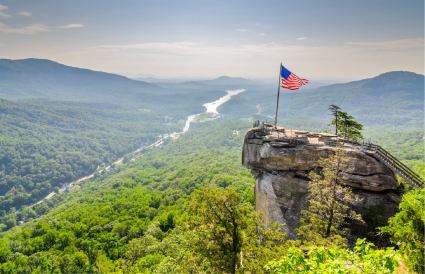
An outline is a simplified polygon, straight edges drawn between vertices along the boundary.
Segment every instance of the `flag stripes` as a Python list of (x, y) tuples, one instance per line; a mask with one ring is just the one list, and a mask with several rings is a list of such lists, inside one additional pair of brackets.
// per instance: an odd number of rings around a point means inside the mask
[(285, 79), (283, 76), (281, 79), (281, 87), (284, 88), (291, 90), (296, 90), (300, 88), (302, 86), (307, 84), (309, 80), (300, 78), (293, 73), (290, 73), (288, 77)]

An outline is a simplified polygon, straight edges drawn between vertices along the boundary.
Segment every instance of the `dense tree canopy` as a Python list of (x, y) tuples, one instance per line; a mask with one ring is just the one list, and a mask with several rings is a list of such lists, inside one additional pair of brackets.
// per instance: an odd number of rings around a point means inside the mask
[(9, 228), (15, 225), (16, 221), (9, 219), (5, 215), (37, 201), (53, 191), (57, 191), (64, 183), (68, 183), (93, 172), (102, 164), (109, 163), (144, 144), (152, 143), (161, 131), (170, 130), (174, 128), (162, 122), (159, 114), (142, 111), (134, 111), (123, 107), (109, 105), (81, 103), (66, 103), (46, 101), (39, 101), (28, 103), (16, 103), (0, 100), (0, 220), (2, 224), (0, 229)]
[[(70, 273), (93, 272), (157, 273), (220, 272), (282, 273), (286, 267), (319, 271), (318, 269), (375, 269), (384, 273), (396, 267), (397, 256), (392, 249), (375, 251), (369, 244), (361, 242), (355, 250), (339, 247), (324, 250), (314, 244), (306, 245), (298, 241), (285, 240), (282, 233), (275, 227), (264, 224), (254, 211), (253, 176), (240, 163), (240, 152), (243, 134), (251, 123), (245, 120), (222, 120), (193, 126), (193, 130), (160, 148), (147, 152), (140, 158), (130, 162), (117, 173), (77, 185), (68, 193), (59, 195), (51, 201), (53, 209), (45, 208), (45, 215), (2, 234), (0, 240), (0, 273)], [(26, 214), (30, 217), (34, 213), (27, 207)]]
[(400, 211), (393, 217), (389, 221), (389, 225), (381, 230), (391, 235), (393, 243), (397, 245), (411, 269), (419, 273), (424, 273), (425, 269), (425, 264), (424, 260), (425, 252), (425, 237), (424, 233), (425, 229), (425, 189), (417, 189), (409, 192), (404, 195), (401, 203), (400, 204)]

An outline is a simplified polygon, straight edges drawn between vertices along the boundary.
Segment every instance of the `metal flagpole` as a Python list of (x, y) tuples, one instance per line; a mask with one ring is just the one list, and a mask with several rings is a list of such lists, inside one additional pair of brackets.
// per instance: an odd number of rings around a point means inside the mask
[(281, 81), (281, 73), (282, 63), (280, 63), (279, 72), (278, 90), (277, 95), (276, 112), (275, 117), (275, 122), (274, 124), (276, 128), (277, 126), (277, 118), (278, 114), (279, 100), (280, 93)]

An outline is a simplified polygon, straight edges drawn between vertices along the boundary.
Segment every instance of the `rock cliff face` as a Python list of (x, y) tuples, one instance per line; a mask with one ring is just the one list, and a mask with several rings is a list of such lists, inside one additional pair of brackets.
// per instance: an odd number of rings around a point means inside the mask
[[(318, 168), (318, 160), (322, 157), (327, 157), (335, 153), (337, 137), (329, 134), (315, 134), (307, 132), (274, 127), (262, 124), (261, 126), (254, 128), (247, 132), (244, 142), (242, 160), (243, 164), (252, 170), (256, 180), (255, 190), (256, 200), (256, 209), (263, 214), (266, 221), (272, 220), (285, 224), (285, 228), (290, 238), (295, 238), (295, 230), (299, 225), (302, 209), (307, 209), (308, 179), (307, 175), (311, 171)], [(373, 154), (363, 150), (361, 146), (353, 144), (344, 144), (342, 148), (348, 158), (347, 163), (341, 167), (343, 178), (341, 183), (352, 188), (356, 200), (349, 206), (362, 216), (367, 224), (350, 224), (350, 237), (366, 237), (375, 242), (380, 241), (376, 236), (376, 227), (385, 223), (387, 219), (395, 214), (400, 200), (400, 194), (394, 173), (378, 160)]]

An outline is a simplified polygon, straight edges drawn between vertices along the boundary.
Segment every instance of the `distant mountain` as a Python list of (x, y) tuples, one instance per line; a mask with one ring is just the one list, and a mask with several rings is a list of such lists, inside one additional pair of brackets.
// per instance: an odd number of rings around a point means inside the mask
[(26, 59), (18, 60), (0, 59), (0, 97), (7, 99), (17, 99), (44, 98), (60, 100), (88, 101), (109, 102), (127, 102), (142, 102), (147, 99), (147, 95), (154, 93), (160, 88), (155, 85), (140, 81), (136, 81), (125, 77), (113, 74), (68, 66), (48, 60), (42, 59)]
[[(422, 127), (424, 119), (424, 75), (403, 71), (394, 71), (382, 74), (372, 78), (345, 83), (336, 84), (310, 89), (302, 89), (298, 91), (281, 91), (281, 97), (279, 117), (287, 123), (295, 122), (297, 124), (309, 121), (313, 124), (325, 126), (329, 118), (328, 107), (331, 103), (338, 105), (353, 115), (360, 121), (367, 125), (388, 125), (414, 127)], [(274, 115), (276, 100), (276, 87), (269, 85), (255, 89), (251, 89), (237, 97), (223, 108), (223, 112), (244, 115), (256, 113), (267, 117), (271, 120)]]
[[(318, 114), (313, 110), (315, 106), (319, 108), (323, 104), (327, 105), (334, 103), (339, 105), (359, 118), (379, 124), (385, 122), (400, 124), (407, 123), (414, 120), (418, 122), (423, 121), (424, 101), (424, 76), (410, 72), (398, 71), (384, 73), (372, 78), (352, 82), (321, 87), (314, 90), (305, 95), (304, 99), (310, 101), (310, 114)], [(303, 104), (300, 100), (299, 104)]]
[(328, 92), (343, 90), (344, 92), (351, 91), (357, 91), (356, 94), (362, 93), (366, 95), (372, 95), (376, 96), (387, 95), (393, 93), (395, 93), (412, 96), (415, 98), (423, 98), (424, 94), (423, 90), (424, 84), (424, 76), (416, 73), (404, 71), (394, 71), (390, 72), (384, 73), (372, 78), (340, 84), (334, 84), (318, 88), (319, 91), (324, 90)]
[(255, 82), (251, 80), (240, 77), (233, 77), (225, 76), (221, 76), (219, 77), (211, 80), (207, 80), (201, 81), (206, 84), (217, 85), (227, 85), (231, 86), (236, 85), (245, 85), (254, 84)]
[(177, 87), (185, 87), (189, 88), (204, 87), (211, 87), (217, 89), (225, 89), (240, 88), (244, 86), (251, 85), (257, 85), (258, 83), (252, 80), (247, 79), (239, 77), (220, 76), (220, 77), (212, 79), (204, 80), (194, 80), (179, 82), (162, 82), (160, 86), (169, 85), (173, 85)]
[(246, 85), (249, 80), (239, 78), (221, 77), (216, 79), (203, 81), (148, 83), (144, 81), (130, 79), (119, 75), (68, 66), (49, 60), (32, 58), (19, 60), (0, 59), (0, 99), (15, 100), (23, 99), (27, 100), (44, 99), (63, 101), (90, 102), (136, 106), (163, 112), (170, 116), (180, 115), (184, 116), (193, 113), (197, 113), (203, 110), (203, 104), (224, 95), (226, 89), (239, 88)]

